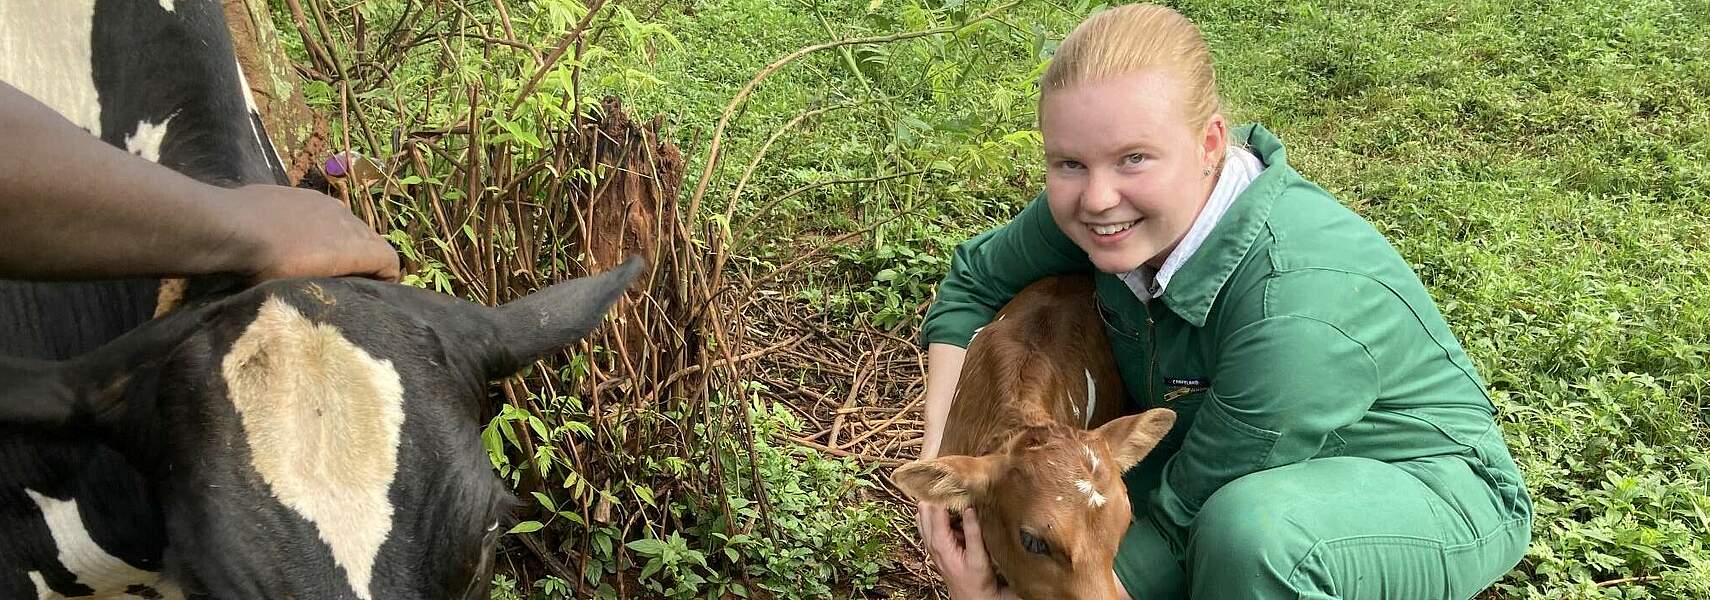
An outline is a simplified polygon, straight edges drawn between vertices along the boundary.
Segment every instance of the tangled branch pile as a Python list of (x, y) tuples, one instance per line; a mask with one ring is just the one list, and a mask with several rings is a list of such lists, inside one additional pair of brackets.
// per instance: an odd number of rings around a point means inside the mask
[[(807, 47), (768, 66), (731, 100), (710, 140), (694, 191), (684, 193), (684, 155), (661, 135), (665, 119), (634, 120), (615, 96), (594, 101), (583, 90), (605, 55), (649, 52), (676, 41), (623, 6), (547, 2), (513, 13), (503, 0), (477, 6), (456, 2), (287, 0), (276, 16), (311, 105), (332, 122), (327, 147), (368, 157), (330, 187), (398, 247), (406, 260), (406, 282), (496, 305), (557, 281), (605, 270), (633, 253), (647, 258), (653, 269), (617, 308), (613, 327), (503, 383), (482, 441), (525, 502), (501, 560), (516, 581), (629, 597), (644, 589), (707, 585), (741, 594), (848, 586), (848, 577), (874, 584), (878, 572), (847, 573), (804, 556), (803, 519), (863, 520), (907, 540), (895, 510), (875, 508), (870, 500), (904, 501), (889, 485), (866, 486), (858, 476), (917, 453), (923, 358), (907, 332), (843, 325), (776, 288), (831, 244), (870, 233), (871, 229), (841, 235), (781, 266), (756, 273), (755, 261), (733, 260), (732, 243), (754, 218), (731, 230), (736, 199), (773, 142), (792, 126), (835, 107), (807, 111), (771, 136), (715, 211), (704, 204), (717, 168), (724, 129), (760, 80), (804, 55), (827, 49), (946, 33), (954, 27)], [(776, 469), (799, 470), (803, 455), (830, 469), (778, 488)], [(914, 559), (889, 569), (910, 587), (933, 577)], [(885, 551), (885, 540), (855, 539), (846, 550), (869, 555)], [(845, 513), (813, 516), (826, 502), (844, 505)], [(797, 499), (823, 495), (819, 505)]]

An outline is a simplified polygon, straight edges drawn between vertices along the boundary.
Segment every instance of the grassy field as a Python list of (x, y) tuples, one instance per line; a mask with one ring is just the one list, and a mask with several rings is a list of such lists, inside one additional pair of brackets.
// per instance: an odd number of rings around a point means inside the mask
[[(1298, 169), (1378, 226), (1416, 267), (1495, 393), (1502, 424), (1537, 505), (1534, 540), (1526, 559), (1487, 595), (1491, 598), (1710, 598), (1710, 190), (1710, 2), (1691, 0), (1492, 1), (1314, 2), (1233, 0), (1171, 3), (1200, 24), (1214, 49), (1221, 86), (1235, 122), (1260, 121), (1283, 138)], [(930, 30), (997, 8), (994, 17), (951, 34), (845, 46), (811, 54), (778, 70), (756, 88), (726, 130), (725, 160), (713, 171), (704, 218), (727, 208), (757, 223), (735, 239), (739, 263), (765, 269), (849, 232), (866, 231), (762, 288), (826, 319), (910, 335), (954, 244), (1013, 215), (1042, 184), (1032, 84), (1056, 40), (1095, 7), (1083, 2), (1031, 1), (1015, 5), (947, 0), (829, 2), (732, 0), (629, 5), (628, 36), (588, 62), (590, 95), (617, 94), (639, 115), (661, 114), (687, 158), (692, 191), (721, 112), (750, 78), (781, 56), (824, 41)], [(829, 457), (762, 437), (758, 469), (789, 523), (778, 538), (708, 567), (704, 558), (734, 547), (726, 534), (691, 527), (630, 548), (647, 557), (701, 555), (643, 575), (660, 595), (699, 597), (729, 592), (734, 568), (780, 597), (927, 596), (930, 590), (880, 584), (913, 549), (900, 535), (913, 530), (908, 509), (871, 492), (877, 465)], [(793, 118), (816, 112), (776, 138), (740, 198), (731, 194), (750, 158)], [(557, 9), (576, 17), (576, 1), (544, 1), (509, 7), (519, 22)], [(799, 428), (787, 410), (758, 412), (761, 433)], [(566, 586), (536, 582), (505, 594), (562, 597)], [(533, 34), (546, 46), (553, 28), (542, 24)], [(645, 25), (669, 36), (632, 35)]]

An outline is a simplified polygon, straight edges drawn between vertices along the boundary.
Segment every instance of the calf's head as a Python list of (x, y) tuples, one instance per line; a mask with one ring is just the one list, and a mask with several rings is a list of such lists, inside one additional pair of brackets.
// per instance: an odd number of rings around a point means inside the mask
[(1174, 423), (1174, 412), (1155, 408), (1138, 415), (1124, 416), (1091, 431), (1060, 425), (1028, 428), (1016, 434), (1001, 452), (980, 456), (947, 456), (912, 462), (898, 469), (892, 478), (913, 499), (946, 505), (953, 510), (976, 507), (984, 544), (997, 569), (1021, 598), (1115, 598), (1117, 590), (1112, 571), (1117, 547), (1131, 520), (1131, 508), (1121, 474), (1142, 459), (1160, 441)]

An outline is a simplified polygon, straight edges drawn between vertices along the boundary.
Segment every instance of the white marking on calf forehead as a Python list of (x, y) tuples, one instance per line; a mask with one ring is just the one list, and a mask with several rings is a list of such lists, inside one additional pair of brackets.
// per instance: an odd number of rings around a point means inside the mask
[(402, 383), (390, 360), (377, 359), (350, 342), (336, 327), (313, 322), (279, 297), (270, 297), (220, 364), (232, 402), (240, 415), (254, 466), (280, 502), (313, 524), (359, 598), (368, 599), (377, 554), (390, 533), (394, 511), (387, 493), (396, 475), (399, 440), (404, 419)]
[(1077, 480), (1075, 483), (1077, 489), (1087, 496), (1089, 507), (1096, 508), (1103, 506), (1106, 501), (1106, 497), (1101, 494), (1094, 486), (1091, 481), (1085, 480)]
[(127, 137), (125, 141), (127, 151), (142, 157), (152, 162), (159, 162), (160, 148), (168, 129), (169, 123), (176, 116), (176, 112), (157, 124), (146, 121), (140, 121), (137, 125), (134, 133)]
[(92, 47), (95, 0), (0, 0), (0, 58), (0, 79), (40, 101), (80, 127), (99, 137), (101, 132), (99, 96), (93, 78)]
[[(76, 500), (58, 500), (25, 488), (25, 493), (39, 508), (55, 545), (58, 560), (75, 578), (78, 583), (94, 590), (96, 598), (121, 594), (132, 585), (152, 585), (160, 579), (160, 574), (138, 569), (110, 554), (93, 540), (85, 526)], [(30, 572), (31, 580), (35, 582), (39, 600), (64, 597), (48, 588), (38, 572)]]
[(1085, 374), (1087, 387), (1086, 398), (1085, 422), (1083, 424), (1083, 428), (1090, 427), (1090, 423), (1093, 417), (1094, 410), (1096, 399), (1096, 387), (1094, 379), (1089, 370), (1084, 370)]
[(174, 12), (175, 8), (174, 4), (174, 0), (159, 0), (160, 5), (168, 12)]
[(1089, 460), (1089, 474), (1096, 475), (1100, 462), (1094, 450), (1083, 443), (1083, 448)]

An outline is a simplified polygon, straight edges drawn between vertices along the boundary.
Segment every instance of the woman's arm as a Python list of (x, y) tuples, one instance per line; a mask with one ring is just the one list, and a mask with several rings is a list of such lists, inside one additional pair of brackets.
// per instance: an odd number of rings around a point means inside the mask
[(1075, 272), (1086, 272), (1092, 268), (1086, 254), (1062, 233), (1051, 217), (1044, 194), (1040, 194), (1009, 223), (978, 235), (958, 246), (953, 256), (950, 272), (937, 288), (937, 297), (922, 325), (922, 339), (925, 344), (942, 343), (965, 348), (976, 329), (988, 323), (996, 312), (1026, 286), (1047, 276)]
[(83, 131), (46, 106), (9, 85), (0, 82), (0, 130), (5, 132), (0, 158), (0, 277), (36, 279), (84, 279), (130, 276), (177, 276), (232, 273), (258, 278), (352, 274), (396, 280), (399, 262), (389, 244), (333, 199), (312, 191), (267, 185), (229, 189), (208, 185), (109, 145)]
[(943, 343), (933, 343), (928, 346), (928, 364), (924, 397), (924, 409), (925, 429), (920, 459), (937, 458), (942, 441), (944, 427), (958, 382), (963, 361), (967, 352), (965, 348)]

